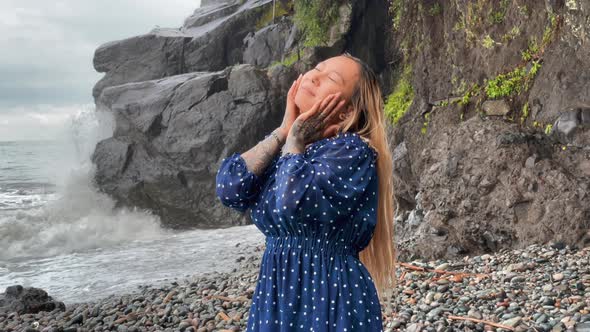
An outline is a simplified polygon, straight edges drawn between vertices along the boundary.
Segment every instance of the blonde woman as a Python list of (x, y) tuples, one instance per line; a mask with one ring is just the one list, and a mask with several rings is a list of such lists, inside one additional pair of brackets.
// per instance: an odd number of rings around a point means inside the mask
[(247, 331), (382, 331), (382, 316), (379, 298), (395, 284), (395, 251), (393, 239), (392, 161), (385, 132), (382, 96), (378, 82), (372, 70), (361, 60), (346, 53), (325, 60), (293, 82), (288, 94), (286, 110), (282, 124), (255, 146), (242, 154), (235, 153), (223, 160), (216, 177), (216, 195), (224, 205), (243, 212), (250, 209), (253, 222), (266, 237), (266, 248), (262, 258), (258, 280), (248, 318)]

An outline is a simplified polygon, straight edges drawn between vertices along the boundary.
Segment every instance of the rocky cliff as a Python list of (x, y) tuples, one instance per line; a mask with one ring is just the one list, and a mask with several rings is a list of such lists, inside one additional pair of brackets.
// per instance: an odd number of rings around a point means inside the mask
[[(402, 255), (435, 257), (471, 254), (552, 241), (563, 244), (588, 245), (590, 224), (590, 138), (588, 128), (590, 124), (590, 38), (590, 1), (429, 1), (413, 2), (397, 0), (392, 3), (393, 25), (400, 62), (397, 84), (388, 101), (388, 113), (396, 120), (393, 133), (397, 200), (401, 205), (396, 223)], [(399, 103), (399, 99), (412, 101), (411, 105)]]
[(291, 80), (321, 59), (347, 51), (367, 61), (382, 81), (395, 167), (396, 237), (401, 259), (461, 256), (550, 241), (580, 246), (588, 244), (590, 224), (590, 62), (589, 58), (590, 4), (586, 1), (540, 1), (394, 0), (389, 2), (332, 0), (311, 1), (247, 1), (206, 1), (177, 29), (156, 29), (146, 34), (102, 45), (95, 51), (94, 64), (97, 71), (106, 73), (93, 90), (98, 112), (111, 112), (116, 120), (113, 136), (98, 143), (92, 158), (97, 167), (96, 184), (104, 191), (115, 197), (120, 205), (136, 206), (154, 211), (168, 227), (220, 227), (249, 223), (248, 217), (225, 208), (214, 197), (214, 177), (220, 161), (231, 153), (245, 151), (281, 122), (286, 92)]
[[(97, 169), (95, 180), (99, 188), (116, 198), (118, 205), (135, 206), (151, 210), (161, 217), (165, 226), (177, 228), (200, 227), (221, 227), (248, 223), (248, 217), (226, 208), (215, 197), (215, 175), (221, 160), (232, 153), (245, 151), (282, 122), (286, 93), (292, 80), (301, 72), (323, 57), (342, 52), (347, 47), (363, 48), (358, 40), (354, 43), (346, 39), (349, 32), (363, 29), (375, 36), (371, 29), (380, 28), (374, 22), (362, 21), (376, 8), (367, 2), (358, 5), (359, 18), (352, 14), (352, 8), (346, 4), (337, 6), (339, 22), (320, 47), (304, 46), (302, 36), (293, 21), (293, 4), (289, 1), (249, 0), (251, 1), (205, 2), (177, 29), (156, 29), (146, 34), (102, 45), (95, 51), (94, 64), (96, 70), (106, 74), (95, 86), (93, 91), (98, 112), (112, 112), (115, 124), (112, 137), (98, 143), (92, 157)], [(379, 65), (383, 57), (376, 54), (371, 62)], [(358, 29), (351, 28), (352, 20), (357, 20)]]

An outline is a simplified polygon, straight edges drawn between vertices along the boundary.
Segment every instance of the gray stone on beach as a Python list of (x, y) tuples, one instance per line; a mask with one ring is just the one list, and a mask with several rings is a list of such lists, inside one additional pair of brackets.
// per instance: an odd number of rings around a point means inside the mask
[(24, 287), (21, 285), (13, 285), (6, 288), (4, 293), (0, 293), (0, 314), (14, 313), (15, 312), (19, 314), (34, 314), (43, 311), (52, 311), (56, 309), (61, 311), (65, 311), (65, 303), (55, 300), (42, 289), (33, 287)]
[(518, 316), (502, 321), (501, 324), (504, 325), (508, 326), (513, 327), (517, 326), (522, 320), (522, 317)]

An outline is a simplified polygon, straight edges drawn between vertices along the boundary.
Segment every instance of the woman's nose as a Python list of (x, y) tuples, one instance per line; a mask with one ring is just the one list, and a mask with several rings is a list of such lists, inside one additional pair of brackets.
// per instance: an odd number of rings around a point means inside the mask
[(316, 73), (312, 73), (311, 76), (311, 81), (313, 85), (318, 85), (320, 81), (319, 77)]

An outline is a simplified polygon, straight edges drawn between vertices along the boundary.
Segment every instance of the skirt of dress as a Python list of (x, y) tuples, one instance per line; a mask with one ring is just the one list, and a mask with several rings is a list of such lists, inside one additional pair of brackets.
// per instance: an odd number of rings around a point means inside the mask
[(274, 237), (268, 236), (266, 240), (266, 248), (262, 258), (258, 281), (250, 309), (246, 331), (252, 332), (259, 331), (360, 331), (377, 332), (382, 331), (381, 307), (375, 286), (367, 269), (358, 258), (358, 253), (351, 248), (325, 241), (318, 242), (316, 238), (294, 236)]

